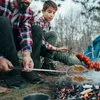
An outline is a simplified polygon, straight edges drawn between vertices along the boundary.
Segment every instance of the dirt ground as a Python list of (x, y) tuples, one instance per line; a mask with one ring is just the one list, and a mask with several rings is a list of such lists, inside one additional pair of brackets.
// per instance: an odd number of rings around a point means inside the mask
[[(23, 97), (33, 93), (43, 93), (47, 94), (52, 98), (50, 100), (54, 100), (52, 99), (54, 97), (55, 89), (56, 89), (55, 85), (55, 81), (57, 81), (58, 80), (60, 76), (55, 76), (57, 77), (53, 76), (47, 76), (43, 74), (42, 73), (42, 77), (44, 77), (46, 81), (44, 82), (46, 83), (38, 84), (28, 84), (28, 87), (24, 89), (11, 89), (7, 88), (7, 91), (3, 93), (0, 93), (0, 100), (23, 100)], [(61, 64), (55, 68), (58, 70), (64, 70), (64, 65), (63, 68)], [(7, 86), (3, 83), (5, 82), (0, 82), (0, 86), (6, 87)]]
[[(8, 89), (7, 87), (7, 91), (3, 93), (0, 93), (0, 100), (23, 100), (23, 97), (33, 93), (43, 93), (47, 94), (51, 97), (50, 100), (54, 100), (53, 97), (54, 99), (55, 90), (56, 92), (56, 87), (55, 83), (59, 78), (63, 79), (62, 78), (61, 76), (65, 74), (66, 75), (71, 75), (71, 76), (75, 74), (71, 66), (67, 66), (60, 63), (56, 64), (56, 70), (64, 71), (67, 73), (63, 73), (61, 74), (60, 72), (60, 75), (55, 77), (56, 76), (47, 76), (42, 73), (41, 76), (45, 78), (45, 83), (39, 84), (28, 84), (28, 87), (24, 89)], [(6, 85), (4, 84), (5, 83), (0, 81), (0, 86), (6, 87)], [(68, 79), (67, 80), (68, 82)]]
[[(43, 75), (44, 78), (45, 76), (46, 82), (45, 83), (39, 84), (28, 84), (28, 87), (24, 89), (10, 89), (6, 88), (9, 89), (4, 93), (0, 94), (0, 100), (23, 100), (23, 97), (29, 95), (27, 94), (36, 93), (44, 93), (50, 95), (51, 99), (52, 100), (54, 99), (52, 99), (54, 95), (55, 85), (55, 81), (59, 78), (57, 77), (51, 76), (47, 76)], [(5, 88), (5, 84), (2, 82), (1, 86), (4, 86)]]
[[(24, 89), (11, 89), (7, 88), (7, 91), (4, 93), (0, 93), (0, 100), (23, 100), (23, 97), (33, 93), (43, 93), (48, 94), (51, 98), (50, 100), (54, 100), (55, 99), (51, 99), (54, 97), (56, 86), (55, 85), (55, 81), (57, 81), (61, 75), (59, 76), (54, 77), (56, 76), (47, 76), (43, 74), (42, 73), (42, 77), (44, 77), (46, 81), (44, 82), (46, 83), (38, 84), (28, 84), (28, 87)], [(58, 70), (63, 70), (67, 69), (68, 66), (64, 66), (62, 63), (58, 63), (57, 61), (56, 68)], [(5, 82), (0, 82), (0, 86), (6, 87), (4, 83)]]

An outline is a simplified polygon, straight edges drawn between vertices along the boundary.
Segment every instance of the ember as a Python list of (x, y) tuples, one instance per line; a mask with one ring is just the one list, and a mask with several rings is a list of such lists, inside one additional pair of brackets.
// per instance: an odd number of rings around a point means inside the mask
[[(54, 99), (57, 100), (100, 100), (100, 73), (93, 70), (86, 72), (82, 74), (80, 74), (84, 77), (80, 77), (80, 75), (76, 75), (76, 77), (74, 74), (74, 78), (72, 75), (71, 77), (65, 76), (61, 76), (57, 81), (56, 86)], [(93, 80), (91, 81), (93, 82), (89, 81), (83, 81), (85, 82), (80, 81), (81, 79), (79, 78), (83, 78), (82, 80), (86, 78), (86, 80), (89, 79)], [(76, 81), (73, 81), (74, 80)]]
[(53, 99), (58, 100), (100, 100), (100, 86), (99, 85), (97, 86), (93, 85), (89, 83), (86, 83), (82, 84), (78, 85), (80, 84), (71, 84), (71, 86), (70, 87), (58, 88), (57, 87), (56, 93), (54, 97), (56, 97)]

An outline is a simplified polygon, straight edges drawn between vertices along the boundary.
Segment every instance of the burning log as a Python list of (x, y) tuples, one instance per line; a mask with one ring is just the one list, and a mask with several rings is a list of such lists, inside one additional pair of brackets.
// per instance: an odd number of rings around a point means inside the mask
[(85, 84), (84, 86), (83, 84), (83, 88), (92, 88), (92, 85)]
[(85, 96), (81, 96), (81, 98), (89, 98), (89, 96), (87, 92), (83, 95)]
[(79, 94), (85, 94), (90, 92), (94, 90), (92, 89), (88, 89), (83, 91)]
[(66, 86), (65, 84), (65, 87), (61, 88), (58, 89), (57, 87), (56, 96), (55, 100), (100, 100), (100, 86), (98, 85), (95, 86), (95, 85), (89, 83), (88, 85), (88, 83), (80, 84), (76, 84), (72, 83), (72, 85), (71, 83), (69, 87), (69, 85)]
[(98, 94), (98, 100), (100, 100), (100, 91)]
[[(77, 73), (80, 72), (80, 71), (85, 73), (79, 74), (76, 75), (75, 73), (73, 76), (66, 75), (62, 77), (61, 76), (57, 85), (56, 84), (57, 90), (55, 93), (56, 93), (55, 100), (100, 100), (100, 76), (99, 78), (100, 74), (100, 73), (97, 72), (93, 70), (90, 70), (86, 68), (86, 70), (85, 70), (84, 70), (84, 66), (78, 65), (76, 65), (72, 67), (73, 71), (76, 71)], [(87, 80), (90, 79), (92, 79), (92, 83), (91, 80)], [(83, 71), (81, 71), (81, 70), (83, 70)], [(85, 71), (87, 72), (85, 72), (84, 71)]]
[(86, 98), (90, 99), (88, 98), (92, 98), (90, 97), (95, 93), (93, 93), (90, 91), (86, 92), (83, 96), (79, 97), (82, 99), (83, 97), (84, 99)]

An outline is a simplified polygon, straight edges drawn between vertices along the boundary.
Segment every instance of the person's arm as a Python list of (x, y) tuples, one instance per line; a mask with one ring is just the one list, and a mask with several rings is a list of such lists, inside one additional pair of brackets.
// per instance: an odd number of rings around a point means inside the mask
[(8, 60), (2, 56), (0, 56), (0, 71), (4, 71), (5, 72), (13, 70), (8, 67), (11, 66), (13, 67), (12, 63)]
[(31, 57), (31, 53), (28, 51), (24, 51), (23, 54), (23, 59), (24, 71), (29, 71), (29, 68), (33, 68), (34, 67), (34, 63)]
[(21, 16), (19, 16), (24, 18), (24, 19), (22, 23), (20, 23), (19, 27), (20, 25), (19, 29), (21, 40), (20, 44), (21, 44), (22, 51), (27, 51), (32, 52), (32, 46), (33, 42), (32, 38), (32, 34), (31, 31), (32, 33), (32, 28), (31, 27), (32, 21), (31, 20), (33, 19), (32, 15), (32, 11), (29, 9), (26, 10), (28, 11)]
[(54, 46), (50, 44), (44, 40), (43, 41), (44, 46), (45, 44), (46, 49), (53, 51), (61, 52), (65, 52), (69, 50), (68, 49), (64, 47), (60, 47), (60, 48)]
[(21, 40), (21, 44), (20, 42), (23, 53), (23, 61), (24, 71), (27, 71), (27, 68), (33, 68), (34, 66), (34, 65), (33, 61), (31, 57), (32, 47), (33, 42), (32, 37), (32, 32), (31, 34), (32, 30), (31, 26), (32, 24), (32, 19), (33, 19), (32, 15), (32, 11), (29, 9), (27, 9), (26, 13), (25, 13), (20, 17), (24, 18), (23, 23), (20, 23), (20, 28), (19, 28)]

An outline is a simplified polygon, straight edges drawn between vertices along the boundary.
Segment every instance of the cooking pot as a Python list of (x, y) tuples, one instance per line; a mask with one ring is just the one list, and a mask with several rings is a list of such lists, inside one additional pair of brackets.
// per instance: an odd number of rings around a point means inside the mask
[(46, 94), (42, 93), (32, 93), (34, 94), (30, 94), (24, 97), (23, 100), (50, 100), (50, 96)]

